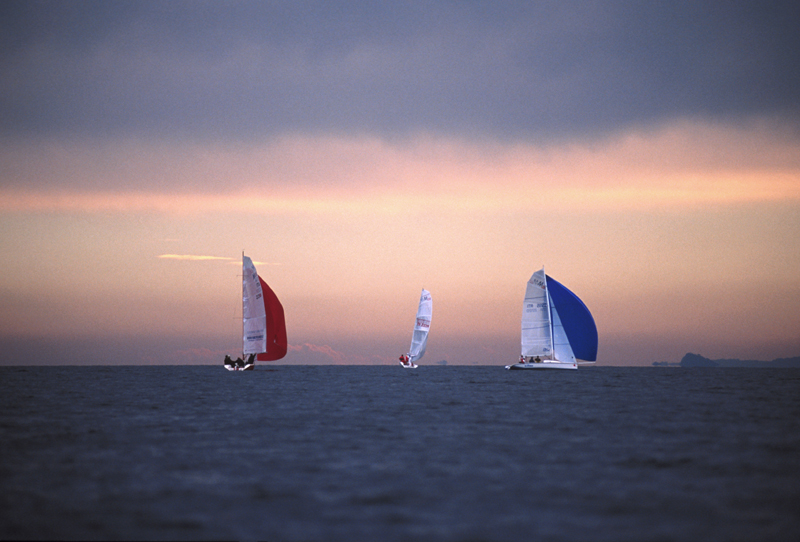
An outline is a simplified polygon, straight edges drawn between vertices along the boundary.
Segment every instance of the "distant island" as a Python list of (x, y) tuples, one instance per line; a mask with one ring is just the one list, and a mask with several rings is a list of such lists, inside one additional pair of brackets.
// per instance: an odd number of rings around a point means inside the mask
[[(786, 358), (780, 358), (769, 361), (730, 359), (719, 359), (713, 360), (697, 354), (687, 353), (677, 366), (684, 367), (736, 367), (759, 368), (800, 368), (800, 357)], [(676, 364), (667, 362), (654, 362), (652, 366), (676, 366)]]

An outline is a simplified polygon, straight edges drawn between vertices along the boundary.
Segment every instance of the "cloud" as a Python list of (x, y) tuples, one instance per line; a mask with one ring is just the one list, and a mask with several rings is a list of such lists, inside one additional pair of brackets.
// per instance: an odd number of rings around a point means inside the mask
[[(203, 255), (192, 255), (170, 254), (162, 254), (157, 257), (160, 259), (189, 261), (224, 261), (229, 264), (234, 265), (240, 265), (241, 261), (239, 258), (223, 257)], [(279, 266), (282, 264), (278, 262), (253, 261), (253, 264), (258, 267), (265, 266)]]
[(405, 4), (308, 2), (281, 4), (259, 2), (154, 4), (133, 2), (5, 3), (0, 7), (0, 132), (12, 137), (74, 134), (95, 137), (128, 135), (193, 140), (256, 140), (288, 134), (336, 134), (402, 137), (423, 131), (442, 136), (544, 141), (597, 138), (632, 127), (656, 125), (677, 118), (731, 119), (779, 114), (798, 122), (800, 40), (793, 24), (800, 14), (796, 3), (704, 2), (637, 3), (419, 2)]
[(426, 135), (400, 142), (369, 138), (293, 137), (244, 146), (124, 142), (118, 146), (105, 142), (98, 151), (92, 141), (76, 141), (58, 148), (30, 143), (13, 142), (0, 151), (5, 170), (0, 173), (0, 210), (7, 213), (36, 212), (118, 213), (153, 212), (174, 215), (236, 213), (276, 216), (328, 215), (349, 217), (382, 214), (396, 215), (426, 209), (459, 213), (524, 211), (537, 201), (546, 200), (553, 206), (574, 209), (661, 208), (771, 201), (797, 201), (800, 197), (800, 140), (796, 132), (779, 120), (763, 119), (746, 123), (675, 122), (650, 130), (631, 130), (597, 142), (542, 145), (485, 141), (481, 143)]
[(158, 258), (165, 259), (180, 260), (199, 261), (218, 260), (222, 260), (226, 261), (233, 260), (233, 258), (201, 255), (189, 255), (167, 254), (163, 254), (158, 256)]

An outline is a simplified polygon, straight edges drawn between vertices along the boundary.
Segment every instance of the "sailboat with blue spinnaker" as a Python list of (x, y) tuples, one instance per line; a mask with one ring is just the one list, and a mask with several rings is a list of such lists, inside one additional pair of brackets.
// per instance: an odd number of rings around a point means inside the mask
[(527, 283), (521, 319), (521, 354), (519, 363), (504, 367), (508, 369), (577, 369), (579, 364), (596, 362), (598, 342), (597, 328), (591, 313), (580, 298), (560, 283), (545, 274), (543, 268), (533, 274)]

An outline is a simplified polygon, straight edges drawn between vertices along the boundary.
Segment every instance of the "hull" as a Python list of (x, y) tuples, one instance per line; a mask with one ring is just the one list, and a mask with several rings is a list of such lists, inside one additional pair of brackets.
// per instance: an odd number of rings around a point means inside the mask
[(408, 369), (413, 368), (417, 368), (418, 366), (417, 364), (413, 364), (413, 363), (408, 364), (400, 363), (400, 365), (404, 368)]
[(552, 370), (556, 369), (571, 370), (577, 370), (577, 364), (572, 362), (553, 362), (543, 361), (545, 362), (531, 363), (521, 363), (505, 366), (506, 370)]
[(254, 370), (254, 364), (249, 364), (242, 367), (228, 365), (224, 365), (225, 368), (230, 371), (241, 371)]

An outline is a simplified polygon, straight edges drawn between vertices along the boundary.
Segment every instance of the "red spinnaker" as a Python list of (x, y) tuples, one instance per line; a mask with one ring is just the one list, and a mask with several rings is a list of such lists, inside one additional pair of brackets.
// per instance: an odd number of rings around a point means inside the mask
[(261, 361), (273, 361), (283, 358), (287, 352), (287, 340), (285, 320), (283, 307), (275, 294), (262, 278), (259, 276), (265, 308), (267, 328), (266, 352), (257, 354), (256, 360)]

